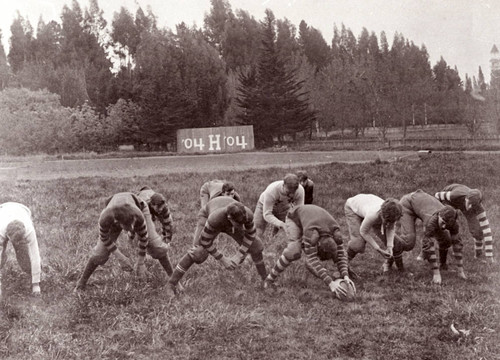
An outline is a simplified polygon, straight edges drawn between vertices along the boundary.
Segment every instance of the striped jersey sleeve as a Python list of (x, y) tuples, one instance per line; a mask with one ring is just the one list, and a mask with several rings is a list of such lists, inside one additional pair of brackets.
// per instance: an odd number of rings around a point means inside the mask
[(444, 201), (451, 202), (451, 191), (443, 191), (435, 193), (435, 197), (442, 202)]
[(112, 241), (111, 241), (109, 237), (109, 233), (111, 229), (111, 227), (114, 222), (113, 218), (112, 218), (111, 214), (103, 214), (101, 218), (99, 220), (99, 239), (110, 253), (114, 252), (116, 249), (116, 244)]
[(148, 244), (148, 236), (146, 224), (143, 218), (139, 218), (136, 222), (134, 226), (134, 232), (138, 235), (139, 241), (139, 248), (138, 255), (141, 257), (145, 257), (146, 253), (146, 249)]
[(203, 229), (201, 234), (200, 245), (204, 247), (208, 252), (211, 255), (217, 260), (220, 260), (224, 255), (218, 251), (215, 245), (214, 241), (220, 231), (216, 230), (210, 223), (211, 222), (207, 221)]
[(163, 210), (160, 214), (156, 215), (156, 217), (160, 222), (162, 226), (162, 237), (170, 242), (172, 239), (172, 233), (173, 235), (172, 227), (173, 221), (172, 216), (167, 206), (165, 206)]
[(239, 250), (241, 254), (245, 255), (249, 252), (248, 251), (256, 237), (256, 229), (253, 220), (250, 221), (246, 223), (245, 224), (245, 234)]
[(483, 234), (484, 240), (485, 252), (485, 256), (488, 257), (492, 257), (493, 255), (493, 239), (489, 221), (486, 215), (486, 213), (483, 209), (476, 217), (479, 222), (480, 228)]
[(306, 260), (320, 277), (328, 286), (333, 280), (327, 273), (326, 269), (322, 265), (322, 264), (317, 255), (317, 245), (312, 243), (310, 239), (304, 239), (304, 252), (306, 256)]
[(342, 237), (339, 235), (339, 231), (336, 231), (333, 237), (335, 242), (336, 242), (337, 248), (337, 267), (342, 277), (348, 276), (348, 261), (346, 253), (344, 249)]

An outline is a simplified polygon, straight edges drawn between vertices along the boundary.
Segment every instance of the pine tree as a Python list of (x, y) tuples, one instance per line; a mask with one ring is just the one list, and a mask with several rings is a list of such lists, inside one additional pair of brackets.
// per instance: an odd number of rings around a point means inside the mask
[(272, 146), (274, 136), (282, 143), (287, 135), (295, 137), (298, 132), (308, 129), (315, 119), (314, 112), (310, 111), (307, 95), (303, 88), (303, 82), (296, 79), (296, 70), (288, 70), (277, 46), (276, 25), (274, 15), (270, 10), (266, 10), (266, 15), (261, 24), (262, 28), (262, 44), (258, 66), (253, 68), (247, 73), (241, 75), (239, 92), (238, 105), (243, 109), (242, 113), (238, 116), (243, 123), (253, 125), (257, 146)]
[(7, 59), (3, 45), (2, 40), (2, 33), (0, 29), (0, 91), (6, 88), (9, 80), (10, 75), (9, 70), (10, 72), (9, 67), (7, 63)]
[(20, 72), (26, 62), (30, 60), (30, 56), (33, 38), (33, 30), (30, 23), (21, 16), (18, 11), (17, 18), (12, 22), (11, 28), (10, 48), (8, 56), (9, 63), (14, 73)]

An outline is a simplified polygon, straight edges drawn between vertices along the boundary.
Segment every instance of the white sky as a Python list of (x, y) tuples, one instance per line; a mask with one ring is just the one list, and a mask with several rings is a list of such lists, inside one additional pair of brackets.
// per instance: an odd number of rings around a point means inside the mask
[[(229, 0), (233, 10), (240, 9), (246, 10), (258, 20), (263, 19), (265, 8), (270, 8), (278, 19), (288, 18), (297, 28), (301, 20), (321, 31), (327, 43), (331, 43), (334, 23), (340, 28), (343, 22), (358, 38), (363, 27), (375, 32), (380, 39), (380, 31), (385, 30), (390, 45), (396, 31), (419, 46), (425, 44), (428, 50), (432, 67), (442, 55), (450, 66), (457, 66), (463, 80), (466, 73), (477, 76), (479, 65), (488, 81), (490, 73), (490, 50), (495, 43), (500, 47), (500, 0)], [(99, 0), (99, 4), (109, 22), (122, 5), (135, 14), (138, 4), (145, 10), (149, 4), (158, 19), (159, 26), (174, 29), (175, 25), (183, 21), (189, 25), (203, 26), (203, 17), (210, 9), (210, 0)], [(0, 0), (0, 28), (2, 32), (5, 52), (9, 51), (10, 26), (18, 10), (23, 17), (28, 19), (35, 29), (41, 14), (45, 22), (52, 20), (60, 21), (60, 16), (64, 3), (71, 7), (71, 0)], [(79, 0), (82, 10), (89, 5), (88, 0)]]

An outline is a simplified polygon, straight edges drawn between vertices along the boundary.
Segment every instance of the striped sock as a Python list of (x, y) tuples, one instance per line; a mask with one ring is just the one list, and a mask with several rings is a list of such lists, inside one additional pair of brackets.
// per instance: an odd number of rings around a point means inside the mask
[(168, 282), (173, 285), (175, 286), (194, 263), (194, 262), (191, 257), (187, 254), (183, 256), (183, 257), (179, 262), (175, 268)]
[(274, 282), (279, 275), (280, 274), (288, 267), (291, 262), (283, 255), (282, 254), (271, 271), (268, 275), (266, 279), (267, 280)]

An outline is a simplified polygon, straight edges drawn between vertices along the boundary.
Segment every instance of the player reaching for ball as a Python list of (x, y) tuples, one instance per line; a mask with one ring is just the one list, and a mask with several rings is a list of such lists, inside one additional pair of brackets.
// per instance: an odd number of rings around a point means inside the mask
[[(329, 287), (332, 292), (340, 299), (345, 299), (348, 294), (351, 298), (355, 292), (355, 286), (349, 277), (347, 260), (343, 245), (343, 239), (340, 233), (340, 229), (338, 224), (332, 216), (324, 209), (315, 205), (310, 204), (306, 205), (298, 205), (289, 211), (285, 220), (285, 230), (288, 240), (287, 246), (277, 261), (274, 267), (268, 275), (264, 282), (264, 289), (274, 288), (274, 283), (277, 277), (294, 261), (298, 260), (301, 256), (303, 250), (306, 257), (306, 262), (313, 272), (319, 276)], [(326, 270), (321, 263), (318, 253), (326, 253), (330, 254), (336, 264), (341, 277), (349, 285), (346, 287), (342, 286), (342, 281), (335, 281), (328, 275)], [(348, 293), (350, 289), (351, 294)]]
[[(402, 256), (403, 250), (401, 242), (395, 233), (395, 225), (402, 215), (402, 208), (396, 199), (389, 198), (385, 200), (373, 194), (359, 194), (350, 198), (346, 201), (344, 209), (347, 223), (349, 228), (350, 240), (348, 243), (347, 254), (350, 262), (358, 253), (363, 253), (366, 247), (366, 243), (370, 244), (374, 249), (386, 259), (383, 266), (383, 271), (388, 273), (394, 261), (399, 271), (404, 271), (403, 261)], [(373, 232), (386, 246), (386, 250), (382, 249), (371, 234)]]

